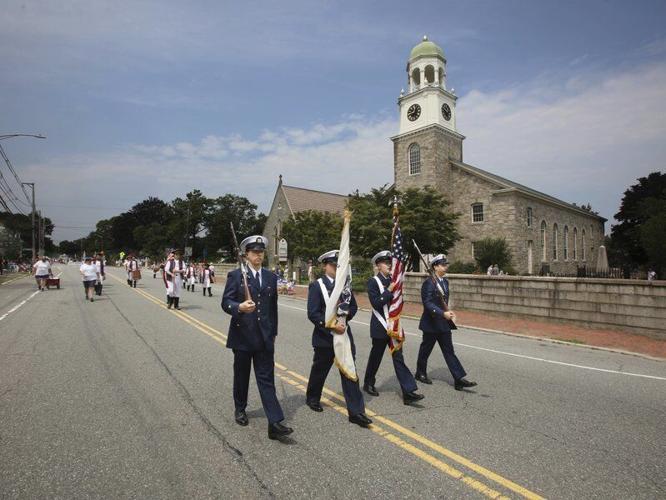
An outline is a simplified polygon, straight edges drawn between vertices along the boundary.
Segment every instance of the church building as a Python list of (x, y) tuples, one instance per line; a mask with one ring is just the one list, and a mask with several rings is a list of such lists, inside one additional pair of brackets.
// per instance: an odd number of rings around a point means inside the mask
[[(595, 269), (599, 246), (603, 245), (605, 219), (591, 212), (464, 162), (463, 155), (463, 142), (465, 138), (456, 128), (456, 95), (447, 88), (446, 58), (442, 49), (424, 36), (424, 40), (412, 49), (407, 66), (407, 91), (401, 92), (398, 102), (399, 114), (399, 130), (397, 135), (391, 138), (394, 148), (394, 184), (400, 190), (415, 187), (433, 186), (449, 200), (451, 209), (459, 214), (458, 227), (461, 238), (448, 252), (450, 262), (473, 262), (475, 244), (485, 238), (505, 238), (511, 250), (513, 269), (520, 274), (563, 273), (574, 274), (579, 266)], [(264, 232), (269, 239), (280, 232), (274, 218), (275, 200)], [(346, 197), (338, 194), (340, 202)]]

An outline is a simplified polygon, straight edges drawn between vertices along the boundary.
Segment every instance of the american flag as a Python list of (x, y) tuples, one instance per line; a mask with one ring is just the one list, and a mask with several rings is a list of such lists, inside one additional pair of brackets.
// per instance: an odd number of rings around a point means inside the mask
[(389, 307), (389, 317), (387, 322), (389, 339), (389, 348), (391, 353), (395, 350), (401, 348), (405, 338), (405, 334), (400, 322), (400, 317), (403, 307), (403, 285), (407, 259), (407, 255), (404, 250), (403, 245), (403, 240), (397, 216), (394, 216), (394, 234), (392, 252), (392, 262), (391, 281), (394, 285), (393, 294)]

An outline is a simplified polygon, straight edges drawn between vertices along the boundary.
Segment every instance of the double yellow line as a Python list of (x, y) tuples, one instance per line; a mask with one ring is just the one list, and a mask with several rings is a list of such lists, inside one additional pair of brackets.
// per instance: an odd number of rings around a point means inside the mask
[[(369, 428), (379, 436), (429, 464), (452, 478), (460, 481), (474, 490), (491, 499), (504, 499), (509, 498), (498, 491), (440, 459), (437, 455), (444, 457), (472, 471), (488, 480), (525, 498), (532, 500), (544, 500), (541, 496), (479, 465), (427, 438), (397, 423), (366, 408), (366, 414), (384, 426), (374, 423)], [(171, 313), (220, 344), (226, 346), (227, 335), (205, 323), (180, 310), (170, 309)], [(282, 380), (302, 392), (306, 393), (307, 378), (276, 362), (276, 375)], [(322, 397), (322, 402), (345, 416), (347, 412), (343, 396), (325, 387), (324, 392), (328, 397)], [(149, 301), (162, 308), (167, 309), (164, 301), (141, 289), (133, 288), (131, 289)], [(428, 449), (428, 452), (414, 445), (414, 441)], [(108, 273), (115, 280), (122, 284), (122, 280)]]

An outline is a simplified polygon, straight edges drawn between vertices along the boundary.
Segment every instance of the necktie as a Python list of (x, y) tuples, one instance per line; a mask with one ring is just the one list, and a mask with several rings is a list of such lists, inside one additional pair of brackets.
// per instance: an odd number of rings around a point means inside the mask
[(255, 278), (256, 278), (259, 285), (259, 288), (261, 288), (261, 272), (259, 271), (255, 271)]

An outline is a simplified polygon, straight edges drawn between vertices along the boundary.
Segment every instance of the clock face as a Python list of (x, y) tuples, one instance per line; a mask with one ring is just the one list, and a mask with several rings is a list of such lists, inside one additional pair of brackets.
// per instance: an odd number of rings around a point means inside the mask
[(407, 112), (407, 116), (410, 121), (414, 121), (418, 119), (421, 113), (421, 109), (420, 105), (416, 104), (412, 104), (409, 108)]
[(450, 121), (452, 113), (449, 105), (445, 103), (445, 104), (442, 105), (441, 110), (443, 116), (446, 121)]

